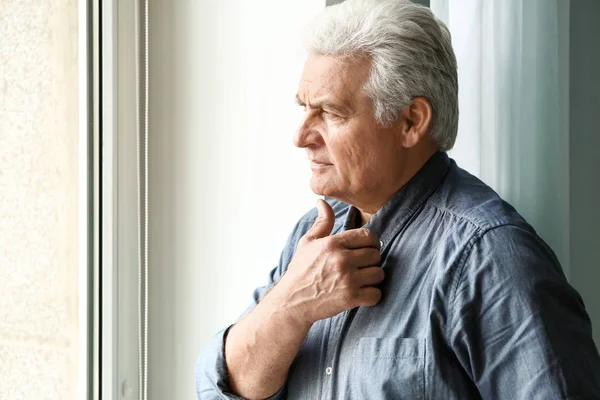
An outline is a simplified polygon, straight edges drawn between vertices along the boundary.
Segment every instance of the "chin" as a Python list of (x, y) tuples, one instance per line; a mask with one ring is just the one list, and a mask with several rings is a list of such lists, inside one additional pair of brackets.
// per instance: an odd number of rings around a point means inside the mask
[(311, 190), (316, 194), (322, 196), (332, 197), (336, 197), (339, 192), (336, 188), (331, 182), (327, 182), (321, 179), (315, 178), (314, 175), (311, 179), (310, 184)]

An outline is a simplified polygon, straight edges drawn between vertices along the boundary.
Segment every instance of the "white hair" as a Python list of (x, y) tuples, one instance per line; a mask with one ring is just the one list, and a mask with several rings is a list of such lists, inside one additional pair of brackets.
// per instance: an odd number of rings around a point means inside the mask
[(389, 126), (396, 120), (401, 109), (410, 104), (415, 97), (420, 96), (427, 98), (433, 110), (429, 133), (441, 152), (453, 148), (458, 128), (458, 90), (457, 65), (449, 31), (443, 23), (435, 17), (429, 8), (404, 0), (347, 0), (342, 3), (326, 8), (310, 25), (306, 39), (307, 50), (312, 53), (352, 60), (368, 57), (371, 62), (371, 74), (363, 87), (364, 93), (372, 99), (376, 119), (382, 125)]

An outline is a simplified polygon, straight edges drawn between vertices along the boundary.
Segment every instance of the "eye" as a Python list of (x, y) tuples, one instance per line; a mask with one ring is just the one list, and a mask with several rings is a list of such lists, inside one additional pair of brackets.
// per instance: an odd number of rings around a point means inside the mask
[(321, 112), (324, 117), (329, 118), (340, 118), (339, 115), (333, 113), (333, 112), (322, 109)]

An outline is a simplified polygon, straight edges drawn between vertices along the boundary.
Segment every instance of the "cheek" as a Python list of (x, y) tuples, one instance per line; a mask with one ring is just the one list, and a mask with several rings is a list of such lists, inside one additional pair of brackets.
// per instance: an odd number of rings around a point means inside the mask
[(385, 176), (391, 173), (397, 160), (394, 145), (373, 135), (367, 138), (361, 137), (345, 142), (340, 148), (340, 155), (341, 159), (338, 163), (338, 170), (340, 174), (345, 180), (361, 186), (362, 187), (371, 185), (381, 180)]
[(331, 143), (329, 149), (331, 156), (339, 175), (347, 178), (356, 173), (357, 170), (361, 168), (361, 160), (363, 157), (360, 146), (358, 146), (353, 142), (349, 140), (342, 140)]
[(344, 157), (345, 165), (356, 175), (369, 172), (378, 162), (378, 160), (381, 155), (375, 143), (362, 136), (347, 141), (344, 146)]
[(389, 160), (395, 146), (385, 132), (378, 130), (372, 121), (357, 120), (345, 126), (328, 125), (324, 138), (325, 144), (339, 174), (347, 180), (362, 180), (366, 176), (372, 178), (374, 174), (383, 169), (383, 165), (389, 164)]

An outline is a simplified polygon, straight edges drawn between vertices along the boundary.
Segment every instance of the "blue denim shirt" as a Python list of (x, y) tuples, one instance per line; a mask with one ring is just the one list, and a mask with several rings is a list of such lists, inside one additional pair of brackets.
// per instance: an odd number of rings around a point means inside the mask
[[(290, 369), (286, 384), (273, 399), (489, 399), (600, 399), (600, 358), (592, 338), (590, 321), (579, 294), (569, 285), (553, 252), (519, 214), (484, 183), (458, 167), (445, 153), (438, 153), (365, 225), (382, 239), (382, 263), (386, 276), (382, 285), (382, 301), (374, 307), (359, 307), (314, 323)], [(224, 352), (225, 329), (214, 336), (199, 358), (195, 369), (198, 399), (239, 399), (229, 392)], [(270, 273), (268, 285), (278, 282), (292, 258), (298, 241), (314, 222), (318, 212), (314, 208), (299, 221), (282, 253), (279, 265)], [(358, 210), (351, 206), (328, 198), (336, 214), (335, 233), (354, 228)], [(255, 290), (253, 306), (265, 292), (264, 287)]]

